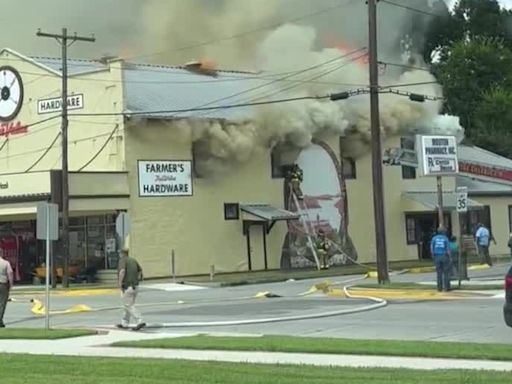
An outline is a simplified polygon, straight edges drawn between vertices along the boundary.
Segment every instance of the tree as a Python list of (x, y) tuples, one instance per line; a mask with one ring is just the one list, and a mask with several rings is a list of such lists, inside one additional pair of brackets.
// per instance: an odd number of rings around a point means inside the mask
[(459, 116), (469, 138), (475, 133), (475, 128), (472, 124), (475, 112), (482, 101), (485, 93), (496, 87), (504, 89), (512, 89), (512, 52), (499, 41), (487, 38), (475, 38), (474, 40), (457, 42), (451, 46), (449, 51), (444, 51), (441, 55), (439, 63), (435, 65), (433, 70), (436, 77), (442, 86), (446, 101), (445, 106), (447, 112)]
[(429, 18), (429, 22), (424, 35), (424, 39), (422, 43), (423, 51), (423, 57), (426, 63), (431, 63), (433, 58), (434, 53), (443, 51), (453, 43), (461, 38), (461, 33), (460, 28), (454, 28), (453, 16), (443, 0), (437, 0), (433, 5), (430, 11), (434, 16)]
[(484, 38), (501, 39), (507, 47), (512, 48), (512, 13), (506, 9), (502, 8), (497, 0), (459, 0), (455, 5), (452, 14), (443, 0), (437, 0), (432, 6), (430, 13), (437, 15), (430, 18), (430, 22), (426, 31), (425, 40), (423, 47), (423, 55), (426, 62), (430, 63), (434, 53), (449, 50), (451, 45), (458, 41), (469, 41), (479, 38)]
[(501, 155), (512, 158), (512, 91), (509, 89), (504, 89), (500, 87), (495, 87), (483, 94), (482, 101), (480, 102), (474, 115), (474, 129), (471, 136), (471, 141), (475, 144), (484, 148), (488, 148)]
[(460, 0), (455, 4), (453, 17), (455, 29), (459, 35), (460, 40), (464, 39), (471, 40), (475, 38), (481, 37), (498, 38), (503, 40), (507, 45), (510, 44), (510, 33), (507, 24), (509, 12), (501, 8), (497, 0)]

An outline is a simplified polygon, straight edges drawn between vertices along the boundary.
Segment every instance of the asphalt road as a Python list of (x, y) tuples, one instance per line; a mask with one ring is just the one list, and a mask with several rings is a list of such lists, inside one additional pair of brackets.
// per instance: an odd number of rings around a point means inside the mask
[[(469, 298), (445, 301), (427, 301), (393, 300), (384, 308), (360, 313), (314, 319), (232, 326), (149, 329), (145, 332), (171, 332), (175, 333), (210, 332), (254, 334), (277, 334), (375, 339), (402, 339), (512, 343), (512, 328), (505, 327), (502, 314), (503, 297), (488, 298)], [(161, 290), (164, 286), (145, 285), (138, 300), (146, 321), (150, 323), (185, 323), (203, 321), (243, 320), (287, 316), (361, 308), (369, 305), (369, 301), (328, 297), (322, 294), (302, 296), (311, 286), (326, 279), (318, 279), (226, 288), (214, 288), (191, 290), (175, 290), (185, 287), (169, 286), (170, 291)], [(119, 296), (116, 292), (104, 295), (69, 296), (52, 296), (52, 310), (66, 310), (78, 304), (85, 304), (97, 311), (53, 316), (51, 322), (53, 326), (74, 326), (109, 327), (119, 321)], [(27, 302), (32, 296), (42, 300), (43, 296), (25, 295), (18, 292), (15, 297), (18, 301), (9, 304), (5, 319), (8, 326), (33, 327), (43, 326), (45, 320), (30, 313), (31, 304)], [(507, 267), (503, 265), (491, 269), (471, 272), (472, 280), (502, 278)], [(411, 275), (392, 276), (393, 281), (428, 281), (434, 278), (433, 274)], [(254, 299), (256, 292), (271, 292), (282, 297), (263, 299)], [(354, 277), (330, 278), (330, 281), (341, 283), (351, 281)]]

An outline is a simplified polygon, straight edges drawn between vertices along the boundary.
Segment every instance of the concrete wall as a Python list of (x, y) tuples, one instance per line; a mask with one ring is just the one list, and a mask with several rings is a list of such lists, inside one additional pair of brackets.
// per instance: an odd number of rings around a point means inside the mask
[[(436, 178), (419, 176), (415, 179), (402, 179), (402, 171), (400, 166), (383, 166), (383, 173), (386, 226), (388, 260), (409, 260), (418, 258), (417, 245), (407, 245), (406, 239), (405, 216), (404, 206), (402, 198), (402, 191), (436, 191)], [(371, 262), (376, 260), (375, 232), (372, 187), (372, 171), (371, 156), (369, 153), (357, 159), (357, 179), (346, 181), (347, 186), (349, 213), (349, 232), (352, 237), (359, 254), (359, 260), (365, 262)], [(443, 177), (443, 187), (445, 191), (455, 191), (455, 177)], [(400, 137), (393, 137), (383, 142), (383, 148), (400, 147)], [(455, 216), (451, 216), (454, 229), (457, 229), (455, 220)], [(419, 207), (418, 211), (429, 211), (424, 207)]]
[[(283, 180), (271, 178), (271, 162), (269, 153), (263, 153), (248, 164), (238, 167), (229, 175), (218, 178), (194, 179), (193, 184), (193, 197), (138, 197), (138, 181), (137, 160), (192, 160), (190, 143), (185, 145), (175, 141), (170, 126), (151, 123), (141, 126), (130, 126), (126, 131), (126, 151), (131, 200), (132, 233), (130, 237), (130, 248), (133, 255), (141, 260), (147, 276), (170, 276), (170, 251), (175, 248), (177, 274), (183, 275), (209, 272), (210, 265), (214, 265), (217, 271), (237, 271), (247, 270), (247, 251), (246, 240), (242, 232), (242, 221), (224, 221), (224, 202), (257, 203), (268, 203), (278, 207), (283, 207)], [(280, 222), (275, 225), (267, 239), (269, 268), (279, 268), (282, 244), (287, 229), (285, 222)], [(252, 230), (251, 237), (253, 244), (253, 270), (263, 269), (263, 259), (261, 253), (262, 236), (261, 228)]]
[(494, 255), (507, 255), (511, 253), (507, 245), (511, 229), (509, 227), (509, 208), (512, 204), (512, 197), (508, 196), (490, 196), (486, 197), (474, 196), (469, 196), (474, 200), (484, 205), (490, 206), (491, 223), (493, 234), (497, 242), (497, 246), (492, 243), (491, 242), (490, 253)]

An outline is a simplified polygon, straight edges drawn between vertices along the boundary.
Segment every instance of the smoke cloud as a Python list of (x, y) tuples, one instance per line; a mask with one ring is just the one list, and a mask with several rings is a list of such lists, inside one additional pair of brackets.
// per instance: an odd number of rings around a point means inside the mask
[[(117, 55), (136, 61), (178, 65), (190, 60), (206, 58), (226, 69), (261, 70), (271, 73), (299, 71), (312, 66), (317, 68), (292, 76), (289, 81), (278, 82), (258, 91), (243, 96), (242, 101), (262, 100), (276, 98), (323, 95), (366, 87), (368, 83), (367, 67), (359, 53), (337, 60), (341, 55), (367, 45), (367, 10), (364, 2), (356, 0), (325, 0), (321, 2), (308, 0), (91, 0), (87, 1), (53, 0), (21, 0), (5, 2), (2, 14), (10, 18), (3, 24), (10, 33), (0, 35), (0, 44), (31, 55), (59, 55), (53, 40), (35, 38), (37, 28), (54, 31), (63, 27), (83, 35), (95, 33), (97, 43), (75, 45), (70, 52), (70, 56), (96, 58), (104, 54)], [(248, 121), (225, 122), (201, 120), (183, 120), (176, 122), (179, 139), (194, 142), (201, 169), (225, 168), (234, 163), (248, 161), (256, 152), (281, 145), (300, 149), (310, 144), (312, 139), (342, 135), (344, 155), (355, 157), (367, 152), (370, 135), (368, 95), (357, 95), (345, 100), (335, 102), (315, 100), (258, 107)], [(405, 133), (436, 132), (464, 135), (457, 118), (447, 116), (439, 117), (440, 102), (415, 103), (402, 96), (382, 94), (380, 98), (381, 125), (383, 134), (387, 136)], [(400, 35), (413, 29), (411, 13), (404, 9), (383, 4), (379, 8), (379, 58), (384, 61), (408, 62), (401, 49)], [(389, 66), (381, 69), (380, 84), (404, 91), (442, 97), (441, 90), (427, 70), (410, 71)], [(421, 67), (421, 60), (415, 57), (415, 67)], [(398, 87), (409, 83), (424, 83), (414, 86)], [(317, 12), (330, 7), (329, 11)]]

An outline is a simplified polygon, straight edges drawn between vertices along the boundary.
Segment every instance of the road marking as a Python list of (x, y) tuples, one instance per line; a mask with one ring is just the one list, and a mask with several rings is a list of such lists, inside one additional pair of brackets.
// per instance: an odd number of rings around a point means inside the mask
[(147, 289), (151, 289), (167, 291), (185, 291), (200, 290), (207, 289), (207, 287), (192, 285), (179, 284), (171, 283), (157, 283), (159, 284), (154, 284), (144, 285), (140, 287)]

